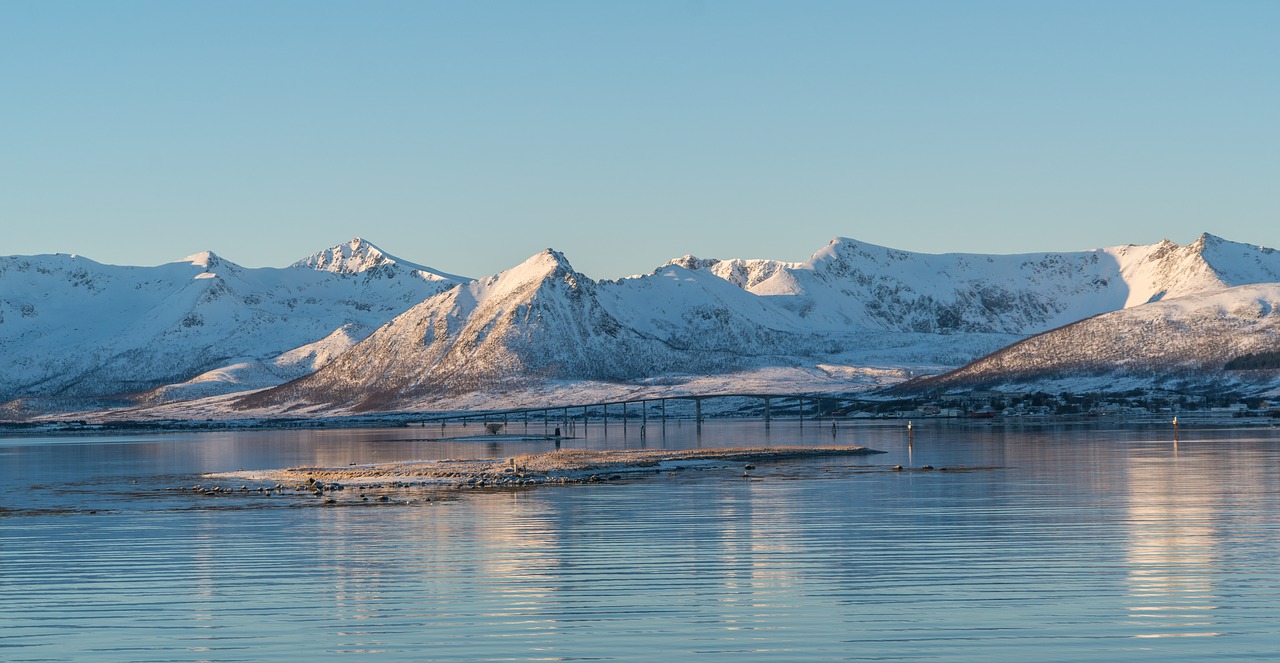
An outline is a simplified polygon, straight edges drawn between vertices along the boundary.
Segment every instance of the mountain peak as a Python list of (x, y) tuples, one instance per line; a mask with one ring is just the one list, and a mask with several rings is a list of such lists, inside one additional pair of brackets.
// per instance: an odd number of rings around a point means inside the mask
[(676, 266), (691, 270), (695, 270), (708, 268), (720, 263), (719, 259), (712, 258), (708, 259), (701, 259), (691, 254), (685, 254), (685, 255), (668, 261), (653, 271), (655, 274), (670, 266)]
[(518, 280), (540, 280), (557, 273), (574, 274), (575, 270), (563, 253), (550, 248), (548, 248), (530, 257), (520, 264), (502, 272), (501, 276)]
[(433, 281), (452, 281), (458, 283), (468, 281), (467, 278), (442, 272), (422, 265), (407, 261), (387, 253), (371, 242), (358, 235), (347, 242), (313, 254), (292, 264), (291, 267), (297, 269), (311, 269), (347, 275), (371, 273), (377, 270), (393, 271), (402, 268), (415, 273), (423, 279)]
[(1221, 244), (1226, 241), (1205, 231), (1188, 247), (1197, 252), (1201, 252), (1207, 248), (1211, 248)]
[(555, 261), (559, 265), (572, 268), (569, 262), (563, 253), (552, 248), (547, 248), (538, 255), (545, 256), (550, 259)]
[(203, 251), (186, 257), (179, 262), (189, 263), (190, 265), (201, 267), (207, 270), (216, 268), (223, 263), (221, 258), (211, 251)]
[(370, 242), (358, 236), (348, 242), (320, 251), (294, 263), (291, 267), (312, 269), (343, 274), (357, 274), (386, 264), (400, 264), (411, 269), (417, 269), (421, 267), (400, 260), (387, 254)]
[(1196, 256), (1221, 279), (1224, 284), (1234, 286), (1255, 283), (1280, 282), (1280, 255), (1273, 249), (1261, 246), (1231, 241), (1205, 232), (1193, 243), (1187, 246), (1187, 250)]

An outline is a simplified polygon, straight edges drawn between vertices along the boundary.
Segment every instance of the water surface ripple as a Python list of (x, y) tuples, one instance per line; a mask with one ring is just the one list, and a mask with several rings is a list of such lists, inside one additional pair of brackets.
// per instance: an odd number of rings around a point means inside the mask
[[(576, 661), (731, 660), (789, 661), (1140, 661), (1269, 660), (1280, 656), (1280, 435), (1270, 430), (1183, 431), (1175, 444), (1171, 431), (918, 426), (909, 441), (901, 426), (845, 426), (834, 437), (888, 451), (880, 456), (812, 459), (759, 466), (745, 478), (739, 466), (613, 483), (441, 494), (410, 504), (329, 506), (305, 497), (204, 497), (164, 489), (198, 480), (199, 472), (296, 465), (493, 456), (549, 449), (548, 443), (435, 442), (436, 430), (271, 432), (0, 440), (0, 661), (183, 661), (340, 660)], [(701, 436), (686, 422), (640, 436), (636, 429), (601, 431), (565, 444), (601, 448), (678, 448), (763, 443), (766, 435), (757, 423), (707, 424)], [(769, 444), (829, 443), (831, 428), (773, 423)], [(924, 466), (978, 470), (919, 471)]]

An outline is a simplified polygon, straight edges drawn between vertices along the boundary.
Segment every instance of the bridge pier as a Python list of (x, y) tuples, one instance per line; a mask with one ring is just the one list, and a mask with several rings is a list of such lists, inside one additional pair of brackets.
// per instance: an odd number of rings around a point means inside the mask
[(765, 426), (767, 429), (770, 425), (771, 419), (771, 398), (767, 397), (763, 397), (764, 405), (764, 420)]

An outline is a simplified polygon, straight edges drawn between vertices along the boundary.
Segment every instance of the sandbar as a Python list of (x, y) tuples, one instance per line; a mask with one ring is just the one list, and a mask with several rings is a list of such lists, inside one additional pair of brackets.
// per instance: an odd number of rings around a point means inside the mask
[(822, 446), (818, 447), (752, 447), (673, 450), (592, 450), (567, 449), (495, 459), (411, 461), (338, 467), (298, 467), (269, 470), (253, 470), (211, 474), (205, 477), (294, 485), (320, 491), (359, 486), (429, 485), (467, 487), (512, 487), (548, 484), (592, 483), (617, 479), (630, 475), (739, 463), (747, 464), (827, 456), (852, 456), (885, 453), (871, 448), (852, 446)]

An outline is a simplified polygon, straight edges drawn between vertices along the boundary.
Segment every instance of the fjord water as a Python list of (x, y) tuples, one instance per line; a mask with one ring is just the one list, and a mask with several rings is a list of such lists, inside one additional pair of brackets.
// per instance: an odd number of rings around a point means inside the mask
[(909, 438), (904, 426), (773, 422), (707, 422), (701, 431), (688, 421), (640, 430), (594, 427), (565, 447), (617, 448), (862, 443), (887, 454), (762, 464), (743, 478), (741, 465), (591, 485), (435, 493), (431, 501), (326, 506), (311, 496), (204, 497), (165, 489), (201, 481), (200, 472), (438, 458), (496, 457), (551, 449), (550, 442), (433, 441), (443, 435), (476, 434), (476, 427), (214, 433), (0, 440), (0, 661), (515, 660), (795, 660), (1015, 661), (1266, 660), (1280, 650), (1280, 432), (1263, 428), (1172, 430), (1081, 427), (917, 426)]

